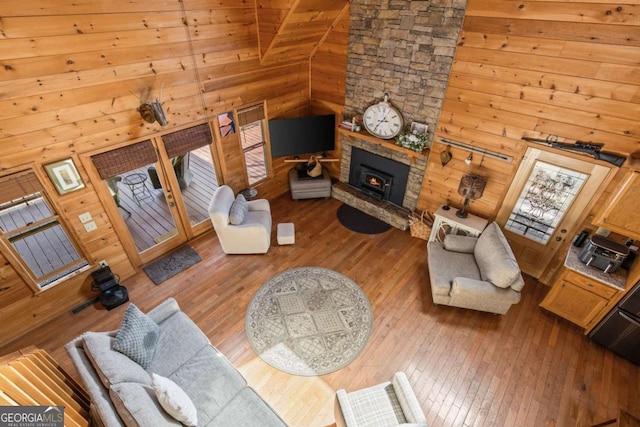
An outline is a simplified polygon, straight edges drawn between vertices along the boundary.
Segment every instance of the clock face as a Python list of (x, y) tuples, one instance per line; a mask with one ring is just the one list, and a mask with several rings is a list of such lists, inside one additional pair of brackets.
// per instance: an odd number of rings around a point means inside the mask
[(395, 137), (402, 130), (403, 124), (403, 119), (400, 113), (388, 103), (384, 101), (368, 107), (363, 116), (364, 127), (373, 135), (383, 139), (390, 139)]

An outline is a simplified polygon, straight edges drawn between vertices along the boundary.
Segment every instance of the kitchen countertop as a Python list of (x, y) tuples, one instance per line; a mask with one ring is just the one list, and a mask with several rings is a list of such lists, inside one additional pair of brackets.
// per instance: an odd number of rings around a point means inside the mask
[(619, 290), (625, 290), (627, 279), (627, 271), (619, 267), (614, 273), (605, 273), (601, 270), (587, 265), (579, 260), (578, 255), (582, 249), (571, 245), (564, 262), (565, 267)]

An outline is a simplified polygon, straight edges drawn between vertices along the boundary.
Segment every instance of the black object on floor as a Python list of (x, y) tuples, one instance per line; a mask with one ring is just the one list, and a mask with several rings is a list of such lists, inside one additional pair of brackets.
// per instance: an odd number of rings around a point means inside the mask
[(337, 210), (337, 218), (342, 225), (352, 231), (364, 234), (379, 234), (388, 231), (391, 227), (390, 225), (357, 209), (343, 203)]
[(148, 265), (143, 268), (145, 272), (154, 283), (158, 285), (198, 262), (202, 259), (196, 251), (189, 246), (183, 246), (177, 250), (164, 256)]

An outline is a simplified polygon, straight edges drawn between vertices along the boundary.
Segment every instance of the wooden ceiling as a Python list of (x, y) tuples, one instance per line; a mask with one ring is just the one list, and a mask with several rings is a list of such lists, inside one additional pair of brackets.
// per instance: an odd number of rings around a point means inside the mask
[(261, 60), (263, 64), (304, 60), (308, 60), (343, 13), (348, 13), (350, 0), (258, 0), (256, 4), (256, 13), (258, 24)]

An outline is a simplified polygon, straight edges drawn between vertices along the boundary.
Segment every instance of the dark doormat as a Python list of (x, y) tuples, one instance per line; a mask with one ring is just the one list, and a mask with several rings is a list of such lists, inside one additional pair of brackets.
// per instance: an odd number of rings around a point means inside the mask
[(200, 261), (201, 261), (201, 258), (195, 250), (189, 246), (183, 246), (175, 251), (164, 256), (144, 267), (143, 270), (154, 283), (158, 285)]
[(337, 218), (342, 225), (352, 231), (364, 234), (378, 234), (388, 231), (391, 227), (390, 225), (376, 218), (346, 204), (342, 204), (337, 211)]

